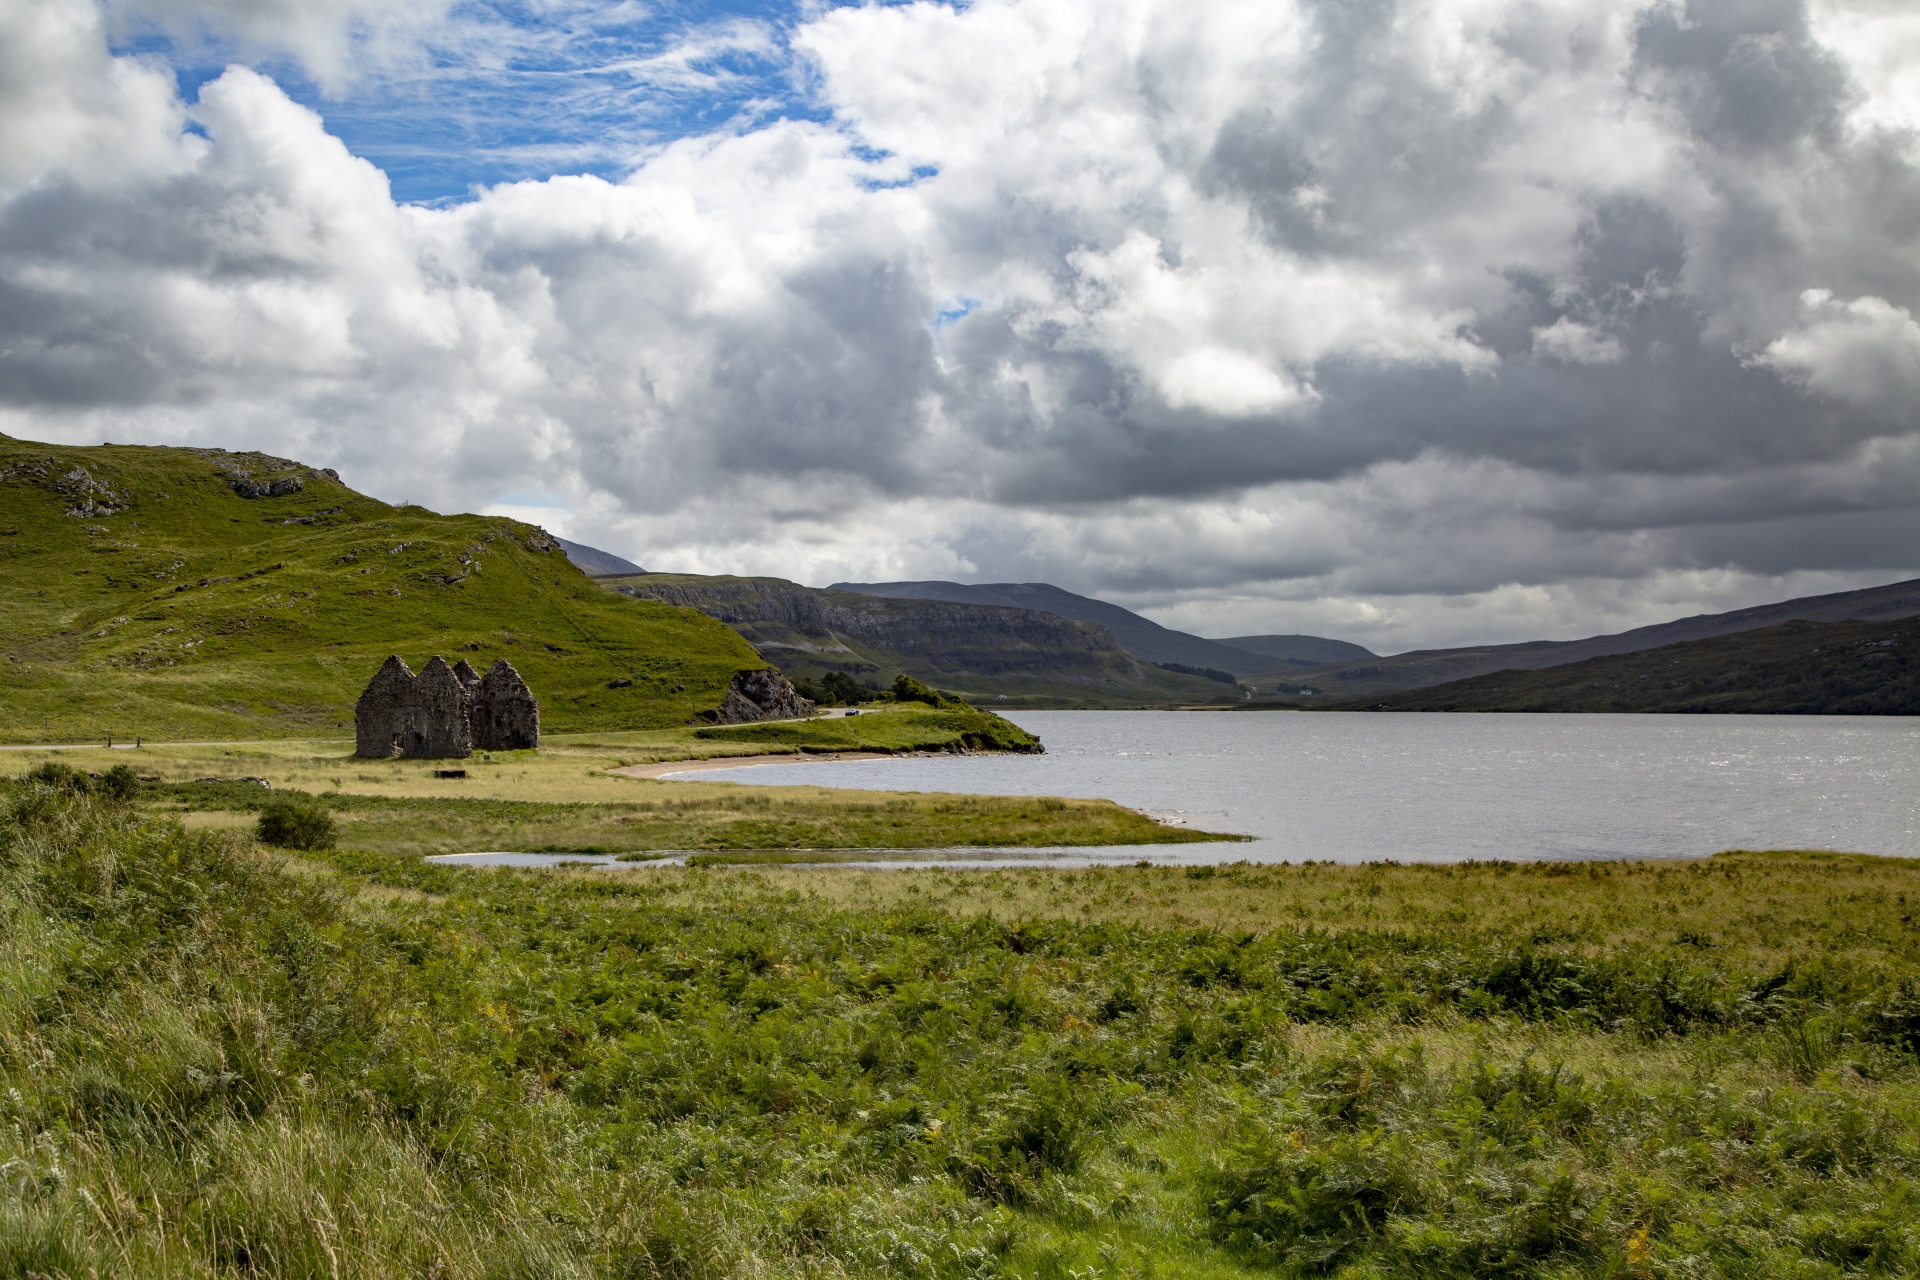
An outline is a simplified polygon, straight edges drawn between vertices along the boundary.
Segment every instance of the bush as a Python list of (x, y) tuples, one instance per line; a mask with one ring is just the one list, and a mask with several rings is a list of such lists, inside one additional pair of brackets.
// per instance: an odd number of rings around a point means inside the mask
[(803, 677), (793, 679), (794, 687), (800, 695), (822, 706), (857, 706), (879, 700), (882, 696), (878, 690), (863, 685), (844, 672), (833, 671), (816, 681)]
[(139, 793), (140, 785), (137, 775), (129, 765), (121, 764), (112, 767), (95, 782), (95, 790), (116, 801), (129, 801)]
[(87, 794), (91, 789), (91, 779), (62, 762), (49, 760), (35, 767), (26, 774), (24, 780), (44, 785), (56, 790), (78, 795)]
[(1001, 1105), (982, 1116), (976, 1141), (954, 1161), (953, 1171), (970, 1191), (985, 1198), (1009, 1204), (1032, 1204), (1040, 1198), (1042, 1180), (1050, 1173), (1073, 1174), (1084, 1164), (1097, 1119), (1095, 1092), (1085, 1082), (1042, 1076), (1030, 1092), (997, 1100)]
[(310, 797), (281, 796), (270, 800), (263, 808), (257, 823), (257, 838), (263, 843), (287, 849), (312, 850), (332, 847), (337, 837), (336, 823), (330, 813)]
[(76, 796), (94, 794), (116, 801), (129, 801), (138, 794), (140, 787), (138, 777), (131, 767), (123, 764), (114, 766), (101, 775), (91, 775), (76, 770), (63, 762), (46, 761), (23, 776), (25, 781), (44, 785), (57, 791)]
[(962, 699), (935, 690), (905, 673), (896, 675), (891, 690), (895, 702), (917, 702), (940, 709), (970, 709), (970, 705)]

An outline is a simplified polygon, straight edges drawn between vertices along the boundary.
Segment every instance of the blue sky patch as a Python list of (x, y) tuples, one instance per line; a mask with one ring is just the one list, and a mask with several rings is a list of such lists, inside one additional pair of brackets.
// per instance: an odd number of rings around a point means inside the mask
[[(383, 66), (369, 54), (354, 82), (329, 94), (291, 57), (245, 58), (231, 43), (148, 30), (120, 40), (114, 51), (159, 57), (174, 68), (182, 95), (190, 101), (231, 62), (245, 62), (273, 78), (289, 96), (321, 114), (330, 133), (387, 173), (396, 201), (441, 205), (468, 199), (476, 187), (563, 174), (593, 174), (614, 180), (632, 170), (650, 151), (685, 136), (749, 128), (778, 119), (827, 120), (789, 43), (793, 28), (826, 7), (817, 0), (724, 0), (654, 5), (486, 1), (458, 4), (415, 57)], [(917, 170), (899, 186), (931, 175)]]

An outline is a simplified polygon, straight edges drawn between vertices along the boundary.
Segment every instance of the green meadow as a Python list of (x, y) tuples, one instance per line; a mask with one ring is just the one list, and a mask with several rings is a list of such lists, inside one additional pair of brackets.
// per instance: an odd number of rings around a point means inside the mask
[(0, 1276), (601, 1277), (1881, 1276), (1920, 1272), (1920, 957), (1915, 863), (1841, 855), (1743, 854), (1679, 864), (1397, 866), (897, 872), (639, 866), (596, 872), (472, 871), (369, 850), (286, 855), (162, 811), (178, 800), (76, 796), (46, 784), (6, 784), (0, 845)]

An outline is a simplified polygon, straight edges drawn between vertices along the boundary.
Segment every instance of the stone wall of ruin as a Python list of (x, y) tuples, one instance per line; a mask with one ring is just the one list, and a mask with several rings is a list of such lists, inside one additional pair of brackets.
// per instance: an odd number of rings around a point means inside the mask
[(477, 750), (529, 749), (539, 745), (539, 715), (537, 702), (516, 669), (502, 659), (482, 678), (465, 659), (451, 667), (437, 655), (416, 676), (396, 654), (384, 663), (356, 703), (356, 754), (371, 758), (462, 758)]
[(539, 740), (539, 707), (526, 683), (512, 665), (500, 658), (474, 688), (470, 711), (473, 748), (483, 750), (517, 750), (537, 747)]

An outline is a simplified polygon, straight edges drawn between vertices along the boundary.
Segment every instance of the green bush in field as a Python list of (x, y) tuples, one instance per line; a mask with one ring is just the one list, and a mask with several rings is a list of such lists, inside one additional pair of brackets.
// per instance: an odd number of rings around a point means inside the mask
[(31, 769), (25, 776), (26, 781), (37, 783), (57, 790), (75, 794), (84, 794), (91, 790), (91, 779), (63, 762), (50, 760)]
[(310, 797), (277, 796), (264, 806), (256, 823), (256, 835), (261, 842), (276, 847), (307, 851), (333, 847), (337, 838), (337, 828), (332, 814)]
[(60, 761), (46, 761), (25, 774), (25, 780), (38, 783), (70, 794), (78, 795), (96, 793), (111, 800), (124, 802), (132, 799), (139, 793), (140, 785), (137, 774), (131, 767), (124, 764), (114, 766), (96, 777), (83, 773)]
[(139, 793), (140, 785), (137, 774), (129, 765), (121, 764), (109, 768), (95, 783), (95, 788), (102, 794), (118, 801), (130, 801)]

